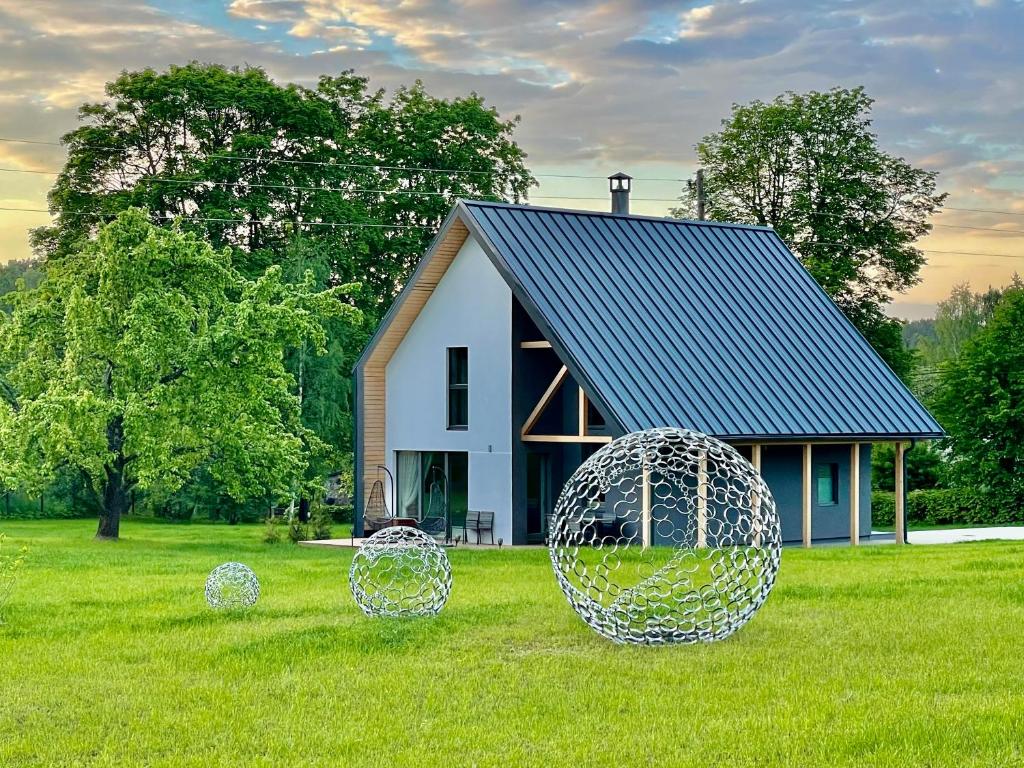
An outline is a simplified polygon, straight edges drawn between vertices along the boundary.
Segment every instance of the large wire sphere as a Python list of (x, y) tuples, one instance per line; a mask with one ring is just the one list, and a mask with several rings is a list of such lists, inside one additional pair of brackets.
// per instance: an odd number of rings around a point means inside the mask
[(661, 428), (628, 434), (602, 447), (574, 472), (560, 494), (549, 530), (549, 548), (556, 579), (573, 608), (597, 633), (616, 642), (642, 644), (709, 642), (726, 638), (746, 623), (769, 597), (780, 564), (781, 536), (779, 519), (770, 490), (752, 465), (732, 447), (701, 433), (675, 428)]
[(391, 526), (376, 532), (363, 542), (353, 559), (349, 574), (349, 581), (353, 596), (360, 609), (368, 616), (406, 617), (436, 615), (444, 607), (449, 595), (452, 581), (450, 564), (444, 549), (437, 544), (431, 536), (416, 528), (405, 526)]
[(236, 562), (228, 562), (216, 567), (208, 576), (205, 587), (205, 596), (209, 605), (216, 609), (237, 609), (250, 607), (256, 603), (260, 594), (260, 585), (254, 572), (246, 565)]

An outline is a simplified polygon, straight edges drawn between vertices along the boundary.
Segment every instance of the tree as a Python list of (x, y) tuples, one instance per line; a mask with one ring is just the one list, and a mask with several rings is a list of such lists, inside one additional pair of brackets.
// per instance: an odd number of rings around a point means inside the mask
[(98, 538), (118, 538), (120, 520), (134, 488), (173, 491), (202, 467), (235, 498), (282, 498), (297, 489), (312, 458), (324, 446), (301, 422), (293, 378), (284, 365), (285, 350), (306, 343), (312, 353), (324, 351), (327, 341), (324, 325), (332, 318), (344, 318), (349, 328), (359, 321), (359, 311), (344, 302), (346, 286), (318, 292), (311, 289), (312, 281), (288, 286), (277, 266), (252, 281), (238, 272), (227, 249), (217, 251), (195, 234), (152, 226), (144, 211), (128, 210), (107, 225), (78, 253), (69, 253), (47, 264), (46, 278), (36, 289), (12, 294), (13, 315), (0, 317), (0, 361), (7, 361), (12, 403), (0, 408), (0, 464), (25, 485), (40, 488), (62, 467), (73, 467), (88, 476), (101, 506)]
[[(962, 349), (989, 321), (1004, 291), (990, 286), (985, 292), (974, 292), (966, 282), (954, 286), (949, 297), (938, 304), (934, 324), (934, 339), (923, 338), (915, 345), (924, 362), (933, 366), (958, 358)], [(1024, 288), (1024, 281), (1015, 273), (1010, 288)]]
[[(906, 483), (911, 490), (921, 490), (945, 487), (946, 468), (942, 455), (931, 442), (923, 442), (906, 452)], [(879, 443), (872, 446), (871, 456), (872, 460), (872, 490), (895, 491), (895, 449), (892, 444)]]
[[(705, 136), (695, 147), (703, 173), (707, 216), (712, 219), (771, 226), (794, 251), (809, 271), (897, 373), (906, 376), (913, 360), (902, 344), (900, 325), (882, 311), (893, 293), (903, 291), (916, 283), (925, 256), (912, 243), (931, 229), (927, 219), (939, 209), (946, 195), (936, 193), (936, 173), (918, 169), (880, 149), (870, 121), (871, 100), (860, 87), (850, 90), (836, 88), (826, 92), (788, 93), (769, 103), (759, 101), (735, 106), (719, 132)], [(692, 216), (695, 209), (695, 189), (686, 189), (675, 215)]]
[[(331, 335), (327, 356), (315, 362), (299, 353), (289, 354), (289, 370), (303, 381), (303, 420), (335, 449), (334, 469), (350, 449), (349, 373), (358, 354), (458, 197), (521, 201), (535, 182), (512, 136), (518, 119), (504, 120), (476, 94), (450, 100), (433, 98), (419, 82), (391, 94), (369, 90), (367, 80), (350, 72), (321, 78), (316, 88), (277, 84), (258, 67), (233, 68), (194, 63), (158, 72), (151, 69), (125, 73), (107, 85), (105, 102), (84, 105), (78, 112), (84, 125), (64, 136), (69, 156), (49, 196), (56, 224), (34, 231), (36, 251), (54, 261), (72, 252), (103, 223), (131, 205), (147, 209), (154, 225), (177, 219), (184, 230), (199, 233), (217, 248), (230, 247), (234, 266), (251, 278), (272, 264), (282, 265), (289, 278), (301, 273), (288, 266), (295, 258), (311, 263), (322, 287), (361, 282), (351, 301), (364, 313), (364, 323), (352, 333)], [(297, 366), (304, 359), (307, 365), (300, 378)]]
[(448, 101), (429, 96), (421, 83), (397, 90), (391, 98), (367, 89), (367, 80), (350, 72), (321, 78), (316, 88), (276, 84), (259, 67), (232, 68), (194, 63), (158, 71), (127, 72), (107, 85), (107, 101), (81, 107), (82, 126), (64, 136), (69, 155), (49, 197), (56, 224), (35, 231), (36, 249), (50, 257), (70, 252), (103, 221), (132, 205), (147, 209), (156, 225), (180, 217), (183, 229), (200, 232), (216, 247), (232, 247), (237, 268), (254, 277), (270, 264), (280, 264), (297, 232), (313, 247), (330, 254), (330, 277), (337, 285), (361, 280), (365, 287), (355, 301), (374, 321), (389, 305), (457, 197), (521, 201), (534, 181), (524, 165), (525, 155), (511, 139), (517, 120), (504, 120), (476, 94)]
[(1024, 508), (1024, 287), (1012, 287), (1007, 289), (984, 328), (965, 344), (958, 358), (944, 367), (934, 409), (948, 436), (945, 442), (952, 456), (951, 474), (956, 484), (976, 489), (991, 506), (1019, 510)]
[(0, 265), (0, 312), (10, 313), (12, 306), (3, 298), (9, 293), (18, 289), (20, 284), (29, 289), (34, 288), (38, 285), (43, 276), (38, 259), (13, 260), (4, 265)]

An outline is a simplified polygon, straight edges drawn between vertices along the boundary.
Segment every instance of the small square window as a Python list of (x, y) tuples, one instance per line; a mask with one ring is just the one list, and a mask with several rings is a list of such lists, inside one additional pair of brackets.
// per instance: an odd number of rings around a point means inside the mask
[(838, 463), (817, 465), (815, 473), (816, 503), (820, 506), (838, 505), (839, 501), (838, 496)]

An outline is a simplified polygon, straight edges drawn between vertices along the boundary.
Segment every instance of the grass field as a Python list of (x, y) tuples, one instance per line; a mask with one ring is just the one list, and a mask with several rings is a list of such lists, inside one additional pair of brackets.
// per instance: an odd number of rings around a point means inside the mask
[[(573, 615), (556, 586), (545, 550), (451, 551), (455, 583), (448, 606), (437, 619), (413, 621), (368, 620), (357, 612), (344, 580), (351, 553), (260, 543), (260, 528), (127, 522), (118, 543), (93, 542), (93, 521), (1, 523), (11, 542), (31, 545), (30, 561), (0, 629), (0, 766), (527, 766), (1005, 766), (1024, 763), (1024, 543), (990, 543), (936, 547), (786, 550), (777, 587), (760, 613), (733, 638), (713, 646), (661, 648), (616, 647), (598, 637)], [(231, 558), (250, 563), (261, 579), (264, 596), (248, 615), (221, 615), (206, 609), (201, 588), (210, 569)]]

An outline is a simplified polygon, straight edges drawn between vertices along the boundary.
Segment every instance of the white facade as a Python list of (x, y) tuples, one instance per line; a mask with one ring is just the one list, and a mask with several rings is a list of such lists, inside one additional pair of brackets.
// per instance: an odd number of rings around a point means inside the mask
[[(474, 238), (468, 237), (386, 366), (386, 416), (385, 445), (387, 466), (397, 478), (397, 451), (459, 451), (468, 453), (468, 508), (495, 512), (494, 537), (512, 543), (512, 503), (511, 340), (512, 292)], [(468, 430), (447, 430), (447, 348), (468, 347)]]

